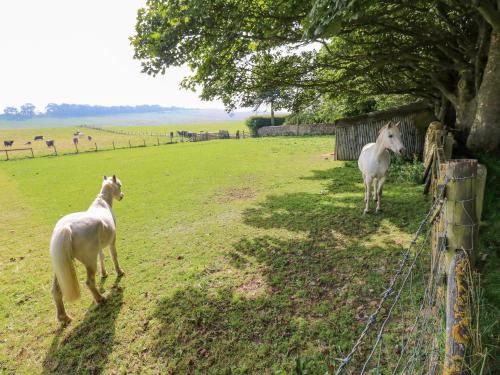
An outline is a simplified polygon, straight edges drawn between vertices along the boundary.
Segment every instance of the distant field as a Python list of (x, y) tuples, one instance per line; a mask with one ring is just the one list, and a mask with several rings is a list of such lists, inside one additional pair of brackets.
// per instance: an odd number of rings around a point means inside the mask
[(249, 112), (235, 112), (230, 116), (222, 109), (203, 109), (199, 110), (187, 110), (171, 111), (164, 113), (152, 113), (116, 115), (89, 117), (60, 118), (48, 117), (36, 117), (32, 119), (20, 121), (9, 121), (0, 119), (0, 128), (48, 128), (78, 126), (83, 124), (105, 126), (125, 126), (134, 125), (144, 126), (172, 124), (213, 123), (217, 123), (237, 121), (242, 121), (253, 113)]
[[(220, 140), (155, 147), (0, 163), (0, 373), (42, 374), (295, 374), (297, 359), (301, 357), (308, 374), (325, 374), (352, 346), (399, 261), (402, 245), (408, 242), (417, 225), (417, 220), (428, 207), (420, 186), (388, 180), (384, 194), (383, 214), (362, 216), (363, 186), (356, 164), (330, 160), (333, 141), (331, 137), (252, 138), (236, 141)], [(99, 283), (109, 300), (101, 307), (94, 306), (85, 284), (82, 266), (77, 266), (82, 288), (82, 299), (66, 306), (75, 320), (66, 329), (59, 329), (50, 292), (52, 272), (48, 251), (52, 227), (63, 214), (86, 209), (99, 191), (102, 175), (118, 174), (124, 185), (125, 199), (114, 206), (118, 222), (118, 256), (126, 274), (121, 280), (115, 280), (108, 254), (106, 260), (110, 276)], [(384, 339), (383, 364), (390, 364), (397, 356), (394, 350), (404, 328), (400, 322), (392, 322)], [(422, 289), (415, 277), (410, 295), (417, 300)], [(397, 314), (403, 315), (411, 300), (406, 296)], [(71, 130), (66, 128), (62, 134), (69, 137)]]
[[(134, 133), (142, 133), (138, 135), (124, 135), (78, 127), (27, 129), (0, 129), (0, 149), (4, 149), (3, 140), (14, 140), (13, 149), (19, 148), (32, 147), (36, 157), (54, 155), (54, 150), (47, 147), (45, 141), (32, 141), (36, 135), (43, 135), (45, 139), (54, 139), (58, 154), (73, 153), (77, 152), (73, 143), (73, 135), (78, 129), (86, 135), (79, 139), (78, 146), (79, 152), (95, 151), (97, 145), (98, 150), (113, 149), (113, 141), (115, 148), (122, 148), (131, 146), (152, 145), (169, 142), (171, 137), (149, 136), (150, 132), (169, 134), (172, 130), (176, 136), (174, 141), (180, 141), (176, 134), (176, 130), (203, 131), (217, 131), (221, 129), (229, 130), (233, 134), (236, 130), (245, 131), (248, 135), (248, 130), (242, 121), (232, 121), (230, 122), (199, 124), (184, 124), (144, 127), (146, 126), (108, 127), (109, 129), (122, 130)], [(9, 152), (9, 159), (16, 159), (30, 157), (31, 151)], [(0, 161), (6, 159), (5, 153), (0, 153)], [(26, 141), (31, 141), (31, 145), (25, 145)], [(87, 136), (92, 136), (92, 141), (88, 140)]]
[(219, 130), (227, 130), (233, 133), (239, 130), (248, 133), (249, 131), (244, 121), (230, 121), (226, 122), (211, 122), (205, 123), (183, 124), (162, 125), (148, 126), (106, 126), (106, 128), (131, 132), (152, 132), (156, 133), (160, 132), (167, 133), (178, 130), (189, 130), (195, 132), (205, 131), (210, 132), (216, 132)]

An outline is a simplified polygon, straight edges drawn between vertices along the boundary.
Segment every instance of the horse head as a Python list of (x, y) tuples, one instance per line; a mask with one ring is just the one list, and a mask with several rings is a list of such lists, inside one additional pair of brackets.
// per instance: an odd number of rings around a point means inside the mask
[(385, 126), (383, 127), (380, 133), (380, 137), (382, 137), (383, 146), (387, 149), (389, 149), (398, 155), (402, 155), (406, 150), (402, 141), (400, 129), (400, 122), (394, 124), (390, 122)]

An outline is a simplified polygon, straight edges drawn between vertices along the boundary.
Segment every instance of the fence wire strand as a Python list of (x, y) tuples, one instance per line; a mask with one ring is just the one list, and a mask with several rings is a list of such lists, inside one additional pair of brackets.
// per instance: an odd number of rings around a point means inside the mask
[[(426, 215), (420, 223), (407, 249), (402, 256), (399, 265), (382, 295), (375, 311), (370, 315), (364, 328), (349, 352), (341, 361), (335, 373), (337, 375), (344, 371), (348, 371), (348, 367), (356, 353), (364, 342), (371, 329), (375, 324), (385, 304), (392, 296), (393, 300), (385, 316), (381, 321), (372, 347), (368, 355), (365, 359), (360, 374), (365, 374), (374, 354), (379, 348), (379, 353), (376, 367), (380, 369), (383, 352), (382, 345), (384, 332), (410, 279), (410, 285), (413, 289), (413, 283), (415, 268), (424, 250), (429, 248), (429, 242), (432, 232), (432, 223), (443, 215), (444, 192), (450, 179), (446, 178)], [(435, 333), (437, 325), (436, 323), (429, 327), (429, 321), (433, 315), (432, 310), (435, 304), (438, 285), (441, 279), (440, 257), (446, 245), (441, 239), (442, 233), (437, 233), (439, 246), (432, 262), (430, 275), (423, 296), (423, 301), (416, 313), (412, 326), (407, 334), (396, 364), (392, 373), (396, 374), (403, 363), (403, 359), (409, 345), (414, 344), (411, 354), (401, 373), (412, 373), (423, 359), (431, 359), (433, 349), (430, 345), (424, 352), (422, 348), (424, 339), (432, 334), (429, 328)], [(426, 226), (425, 236), (422, 235)], [(418, 333), (418, 338), (412, 337)], [(413, 302), (413, 295), (409, 297)], [(419, 244), (420, 237), (423, 238)], [(408, 368), (412, 372), (407, 372)]]

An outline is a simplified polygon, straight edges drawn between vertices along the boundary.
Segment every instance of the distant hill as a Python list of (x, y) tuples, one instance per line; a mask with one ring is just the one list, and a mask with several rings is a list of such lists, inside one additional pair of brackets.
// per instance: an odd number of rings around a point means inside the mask
[(114, 125), (124, 126), (159, 125), (212, 122), (242, 120), (253, 114), (252, 112), (238, 112), (229, 114), (222, 109), (194, 109), (174, 107), (146, 106), (131, 107), (127, 106), (116, 106), (112, 107), (69, 105), (73, 107), (61, 107), (57, 112), (37, 114), (27, 118), (16, 118), (12, 116), (0, 115), (0, 128), (28, 128), (59, 127), (84, 125), (97, 125), (101, 126)]

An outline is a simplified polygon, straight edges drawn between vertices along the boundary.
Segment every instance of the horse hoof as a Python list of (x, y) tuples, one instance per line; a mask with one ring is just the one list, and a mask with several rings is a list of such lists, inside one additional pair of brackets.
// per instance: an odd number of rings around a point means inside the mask
[(363, 215), (367, 215), (365, 214), (369, 213), (369, 210), (364, 210), (363, 213)]
[(67, 315), (62, 315), (64, 316), (59, 316), (57, 317), (59, 322), (62, 326), (65, 326), (71, 323), (72, 319), (71, 317)]
[(101, 276), (101, 278), (107, 278), (108, 277), (108, 273), (106, 272), (107, 273), (102, 273)]
[(119, 277), (123, 277), (125, 274), (126, 273), (122, 270), (120, 270), (117, 272), (117, 276)]

